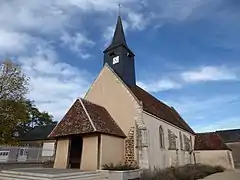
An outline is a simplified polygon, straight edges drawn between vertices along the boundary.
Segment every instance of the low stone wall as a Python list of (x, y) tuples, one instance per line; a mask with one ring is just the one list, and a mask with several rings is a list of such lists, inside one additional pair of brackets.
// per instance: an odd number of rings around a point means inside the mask
[(135, 170), (121, 171), (117, 171), (101, 170), (97, 170), (102, 173), (106, 173), (108, 178), (108, 180), (138, 180), (140, 179), (141, 171), (141, 170), (137, 169), (139, 170)]
[(6, 170), (20, 168), (30, 168), (41, 167), (45, 167), (45, 165), (41, 163), (0, 163), (0, 170)]

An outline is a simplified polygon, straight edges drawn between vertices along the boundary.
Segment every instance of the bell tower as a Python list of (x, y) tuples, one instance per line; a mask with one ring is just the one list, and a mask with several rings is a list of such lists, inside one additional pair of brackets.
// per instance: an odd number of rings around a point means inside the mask
[(127, 85), (131, 87), (136, 85), (135, 70), (134, 55), (127, 45), (124, 33), (121, 17), (119, 15), (117, 21), (117, 22), (113, 38), (111, 44), (103, 51), (104, 55), (104, 64), (107, 63), (115, 72), (124, 82)]

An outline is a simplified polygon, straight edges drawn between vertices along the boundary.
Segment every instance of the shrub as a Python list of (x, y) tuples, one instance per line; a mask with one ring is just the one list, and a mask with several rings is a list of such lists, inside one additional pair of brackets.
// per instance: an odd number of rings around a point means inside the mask
[(143, 170), (141, 176), (140, 180), (195, 180), (200, 179), (215, 173), (221, 172), (225, 171), (223, 170), (225, 169), (220, 166), (213, 166), (198, 164), (192, 165), (191, 164), (187, 165), (178, 167), (170, 167), (165, 169), (161, 169), (155, 168), (152, 170)]
[(139, 169), (139, 167), (135, 164), (120, 163), (115, 165), (112, 163), (108, 164), (104, 164), (102, 167), (103, 170), (110, 170), (115, 171), (113, 170), (119, 171), (132, 170)]

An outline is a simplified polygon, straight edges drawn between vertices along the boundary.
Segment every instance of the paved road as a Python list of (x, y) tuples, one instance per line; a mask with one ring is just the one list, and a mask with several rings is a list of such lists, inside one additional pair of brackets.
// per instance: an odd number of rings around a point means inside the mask
[(233, 171), (228, 171), (221, 173), (214, 174), (203, 179), (206, 180), (239, 180), (240, 178), (240, 169)]

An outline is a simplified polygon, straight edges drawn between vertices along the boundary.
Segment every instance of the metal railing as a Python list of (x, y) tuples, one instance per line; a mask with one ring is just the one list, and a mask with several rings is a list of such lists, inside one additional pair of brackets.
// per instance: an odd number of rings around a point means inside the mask
[(45, 149), (41, 147), (37, 147), (19, 146), (0, 146), (0, 163), (41, 163), (47, 161), (53, 161), (54, 159), (54, 149)]

